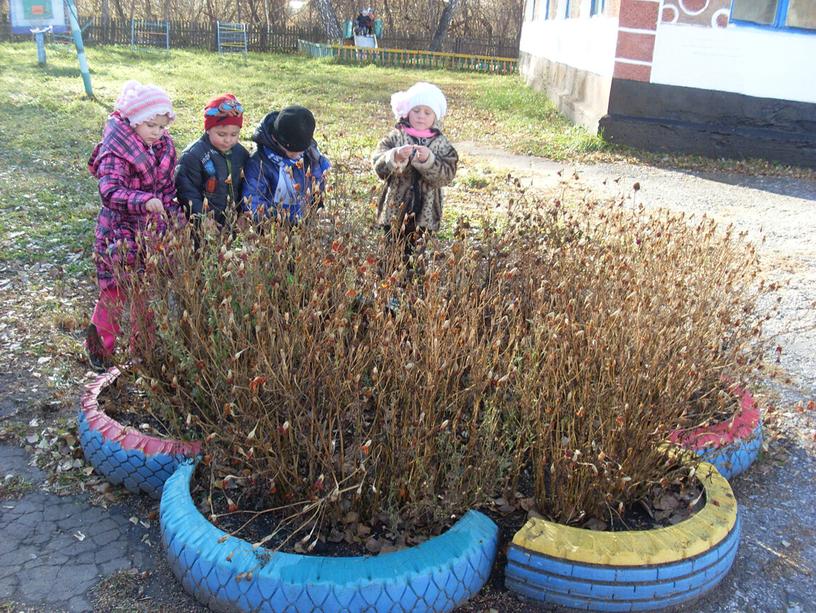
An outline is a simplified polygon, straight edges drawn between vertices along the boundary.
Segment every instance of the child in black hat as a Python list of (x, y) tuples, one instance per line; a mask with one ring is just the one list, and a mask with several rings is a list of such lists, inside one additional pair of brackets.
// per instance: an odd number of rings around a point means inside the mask
[(243, 194), (244, 210), (251, 211), (256, 221), (270, 215), (295, 223), (301, 219), (312, 206), (317, 206), (321, 203), (325, 184), (325, 173), (330, 167), (329, 161), (320, 152), (313, 138), (315, 127), (315, 118), (309, 110), (301, 106), (288, 106), (280, 111), (269, 113), (256, 128), (252, 138), (259, 147), (246, 164)]

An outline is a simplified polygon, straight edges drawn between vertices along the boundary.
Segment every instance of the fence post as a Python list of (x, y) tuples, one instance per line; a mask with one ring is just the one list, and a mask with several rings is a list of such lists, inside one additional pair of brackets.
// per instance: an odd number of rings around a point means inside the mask
[(37, 53), (37, 57), (38, 65), (42, 66), (46, 65), (46, 53), (44, 39), (44, 35), (45, 29), (34, 30), (34, 37), (36, 45)]

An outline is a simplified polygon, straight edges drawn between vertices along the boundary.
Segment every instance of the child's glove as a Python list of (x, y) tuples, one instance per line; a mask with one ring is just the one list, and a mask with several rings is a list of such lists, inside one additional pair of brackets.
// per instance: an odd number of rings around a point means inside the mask
[(145, 205), (147, 212), (164, 216), (165, 214), (165, 208), (161, 200), (157, 198), (150, 198)]

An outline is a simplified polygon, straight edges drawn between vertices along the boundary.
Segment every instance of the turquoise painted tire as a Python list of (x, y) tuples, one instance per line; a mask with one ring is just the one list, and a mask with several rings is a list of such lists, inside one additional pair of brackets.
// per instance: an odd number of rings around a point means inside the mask
[(292, 554), (253, 548), (250, 543), (228, 535), (211, 524), (196, 508), (190, 495), (189, 484), (195, 466), (185, 462), (167, 482), (161, 499), (160, 518), (163, 544), (171, 569), (188, 593), (212, 609), (220, 611), (450, 611), (478, 592), (489, 577), (497, 551), (498, 528), (487, 516), (471, 510), (445, 533), (410, 549), (368, 557), (335, 558)]
[(505, 579), (507, 588), (528, 598), (550, 604), (595, 611), (652, 611), (680, 605), (701, 596), (715, 587), (728, 573), (736, 557), (741, 533), (741, 524), (735, 500), (727, 481), (709, 464), (701, 464), (698, 474), (707, 494), (705, 507), (689, 519), (670, 527), (638, 532), (595, 532), (568, 527), (541, 520), (530, 520), (514, 538), (509, 550)]
[(122, 485), (132, 493), (145, 493), (156, 499), (160, 498), (164, 484), (180, 463), (197, 455), (200, 450), (200, 442), (189, 442), (146, 435), (134, 429), (123, 426), (99, 409), (98, 396), (102, 389), (112, 384), (121, 373), (118, 369), (113, 368), (101, 375), (86, 387), (77, 418), (78, 437), (87, 462), (99, 473), (115, 485)]

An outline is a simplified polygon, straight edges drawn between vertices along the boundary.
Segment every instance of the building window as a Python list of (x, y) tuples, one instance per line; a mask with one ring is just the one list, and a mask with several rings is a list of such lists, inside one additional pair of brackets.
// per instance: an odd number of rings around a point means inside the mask
[(733, 0), (731, 11), (731, 20), (737, 22), (743, 22), (772, 28), (816, 30), (816, 3), (812, 0)]
[(590, 11), (590, 15), (598, 15), (604, 13), (605, 4), (605, 0), (591, 0)]

